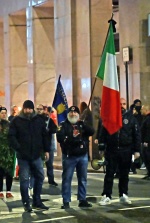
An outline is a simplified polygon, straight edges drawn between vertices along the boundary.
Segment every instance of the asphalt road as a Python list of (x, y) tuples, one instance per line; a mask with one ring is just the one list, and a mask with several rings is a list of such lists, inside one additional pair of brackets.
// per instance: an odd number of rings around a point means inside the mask
[(127, 222), (132, 223), (150, 223), (150, 181), (142, 179), (147, 171), (138, 170), (138, 174), (134, 175), (130, 175), (129, 190), (129, 196), (132, 201), (132, 205), (124, 205), (119, 203), (118, 192), (118, 181), (116, 178), (114, 181), (112, 204), (105, 206), (99, 206), (98, 202), (100, 201), (103, 184), (104, 173), (89, 173), (88, 176), (87, 199), (93, 204), (93, 207), (88, 209), (82, 209), (78, 207), (78, 202), (76, 198), (77, 191), (77, 187), (76, 174), (74, 174), (74, 178), (72, 184), (72, 201), (70, 205), (72, 208), (65, 210), (60, 209), (62, 203), (61, 194), (61, 171), (55, 171), (55, 179), (58, 184), (58, 187), (49, 186), (46, 178), (43, 186), (42, 199), (45, 205), (50, 207), (48, 211), (39, 211), (32, 213), (25, 213), (20, 199), (19, 186), (19, 182), (14, 181), (12, 190), (15, 197), (13, 200), (6, 200), (0, 203), (0, 223), (25, 223), (36, 222), (34, 223), (42, 222), (65, 223), (123, 223)]

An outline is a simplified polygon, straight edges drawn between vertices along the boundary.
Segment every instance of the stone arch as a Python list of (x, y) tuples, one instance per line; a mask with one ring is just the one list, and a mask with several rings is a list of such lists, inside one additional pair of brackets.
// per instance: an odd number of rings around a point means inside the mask
[(12, 95), (12, 105), (16, 105), (20, 107), (22, 107), (23, 102), (28, 99), (28, 83), (29, 82), (25, 81), (23, 82), (17, 86), (14, 90), (13, 94)]
[(39, 87), (36, 94), (36, 104), (40, 104), (47, 105), (51, 106), (54, 98), (55, 90), (56, 86), (55, 88), (55, 78), (53, 77), (51, 78), (50, 78), (43, 82)]

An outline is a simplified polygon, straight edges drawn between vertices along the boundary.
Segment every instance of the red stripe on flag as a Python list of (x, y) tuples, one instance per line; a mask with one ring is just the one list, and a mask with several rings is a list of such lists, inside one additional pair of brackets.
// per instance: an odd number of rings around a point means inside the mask
[(103, 87), (102, 99), (101, 112), (101, 116), (103, 124), (103, 125), (107, 130), (110, 133), (108, 134), (112, 134), (118, 131), (122, 126), (122, 118), (120, 102), (120, 93), (117, 91), (104, 86)]

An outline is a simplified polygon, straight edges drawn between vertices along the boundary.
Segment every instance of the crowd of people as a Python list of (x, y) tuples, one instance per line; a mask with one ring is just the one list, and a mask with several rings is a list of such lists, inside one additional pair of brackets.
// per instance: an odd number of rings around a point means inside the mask
[[(40, 104), (34, 107), (34, 103), (30, 100), (26, 100), (23, 104), (20, 112), (17, 106), (12, 107), (11, 115), (7, 118), (7, 109), (0, 105), (0, 199), (4, 198), (3, 186), (4, 178), (6, 178), (6, 199), (14, 198), (11, 191), (14, 174), (16, 159), (18, 164), (19, 170), (20, 192), (23, 205), (26, 212), (31, 212), (35, 209), (42, 210), (48, 210), (48, 207), (43, 204), (41, 198), (42, 189), (44, 178), (44, 173), (43, 164), (46, 164), (48, 183), (54, 186), (58, 186), (54, 178), (53, 164), (54, 158), (54, 153), (56, 149), (56, 138), (61, 147), (62, 155), (62, 204), (61, 208), (66, 209), (70, 208), (71, 196), (71, 185), (74, 172), (75, 170), (78, 184), (77, 199), (79, 202), (79, 207), (84, 207), (89, 208), (93, 205), (86, 200), (87, 174), (88, 161), (90, 160), (89, 146), (90, 139), (94, 134), (92, 113), (85, 101), (81, 103), (79, 108), (73, 105), (68, 110), (66, 119), (58, 125), (56, 115), (52, 107)], [(128, 190), (129, 174), (131, 170), (136, 173), (136, 161), (140, 156), (141, 165), (145, 165), (147, 172), (145, 179), (150, 179), (150, 109), (148, 105), (143, 105), (139, 99), (135, 100), (127, 111), (126, 100), (121, 97), (120, 103), (122, 114), (122, 126), (120, 130), (114, 134), (110, 135), (103, 125), (101, 118), (99, 120), (95, 141), (98, 146), (100, 157), (104, 157), (107, 162), (104, 180), (104, 185), (100, 205), (106, 205), (111, 203), (114, 175), (118, 174), (119, 181), (118, 186), (120, 203), (132, 204), (128, 196)], [(33, 189), (32, 202), (31, 207), (29, 189)]]

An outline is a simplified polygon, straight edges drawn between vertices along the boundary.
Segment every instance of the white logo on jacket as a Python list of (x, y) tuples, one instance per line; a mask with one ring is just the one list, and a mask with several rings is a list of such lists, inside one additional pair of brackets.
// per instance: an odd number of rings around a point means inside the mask
[(128, 119), (124, 119), (123, 122), (124, 124), (128, 124), (129, 123)]

